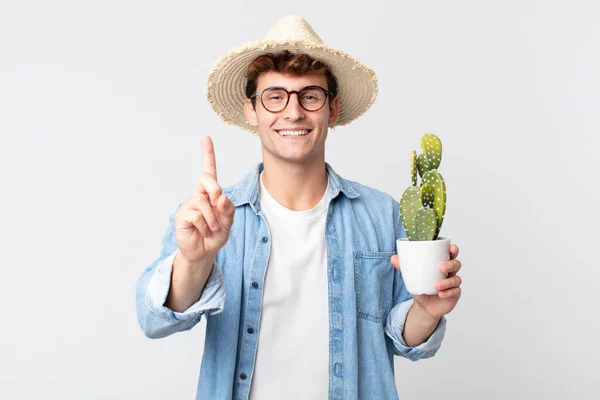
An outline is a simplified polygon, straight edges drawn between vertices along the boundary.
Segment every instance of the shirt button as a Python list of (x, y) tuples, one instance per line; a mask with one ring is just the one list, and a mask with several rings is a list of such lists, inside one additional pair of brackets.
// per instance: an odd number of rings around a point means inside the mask
[(253, 288), (258, 288), (259, 286), (260, 285), (256, 282), (253, 282), (252, 285)]
[(241, 373), (240, 376), (241, 379), (244, 380), (248, 377), (247, 376), (245, 373)]
[(262, 237), (262, 241), (263, 243), (267, 243), (268, 242), (268, 238), (266, 237)]
[(342, 374), (342, 365), (340, 363), (336, 363), (334, 366), (334, 374), (337, 376), (341, 376)]
[(254, 333), (254, 329), (252, 328), (248, 328), (247, 331), (249, 334), (253, 334)]

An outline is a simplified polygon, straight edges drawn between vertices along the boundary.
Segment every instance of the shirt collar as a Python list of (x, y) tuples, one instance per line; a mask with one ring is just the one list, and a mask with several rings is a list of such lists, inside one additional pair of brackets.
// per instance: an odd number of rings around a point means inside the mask
[[(264, 165), (261, 161), (257, 166), (252, 169), (241, 181), (233, 186), (233, 191), (229, 197), (231, 202), (237, 207), (247, 203), (252, 207), (255, 212), (260, 211), (259, 200), (259, 178), (260, 174), (264, 169)], [(359, 195), (346, 180), (339, 176), (329, 164), (325, 163), (326, 169), (328, 173), (329, 184), (329, 188), (331, 195), (331, 201), (341, 193), (350, 199), (356, 199)]]

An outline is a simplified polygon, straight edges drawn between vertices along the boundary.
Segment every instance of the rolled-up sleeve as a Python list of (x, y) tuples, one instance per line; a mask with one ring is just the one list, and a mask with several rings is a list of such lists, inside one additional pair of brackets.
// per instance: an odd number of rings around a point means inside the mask
[(406, 318), (411, 307), (415, 300), (411, 298), (395, 306), (388, 315), (385, 327), (385, 333), (394, 342), (394, 354), (404, 357), (413, 361), (432, 357), (436, 354), (440, 347), (445, 334), (446, 324), (446, 318), (442, 317), (435, 330), (426, 341), (419, 345), (414, 347), (409, 347), (403, 339), (403, 335)]
[(197, 302), (182, 312), (175, 312), (164, 306), (169, 292), (174, 259), (178, 251), (176, 250), (173, 254), (160, 262), (152, 275), (148, 285), (147, 294), (147, 306), (154, 312), (168, 318), (172, 317), (176, 320), (181, 320), (190, 319), (206, 313), (210, 315), (214, 315), (223, 311), (225, 295), (225, 290), (223, 276), (216, 262), (213, 263), (212, 269), (200, 298)]

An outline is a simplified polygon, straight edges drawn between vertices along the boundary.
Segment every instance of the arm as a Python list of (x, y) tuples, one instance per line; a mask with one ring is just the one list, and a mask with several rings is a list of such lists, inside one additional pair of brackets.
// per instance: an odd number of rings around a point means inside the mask
[(217, 314), (223, 310), (225, 298), (225, 285), (223, 277), (218, 265), (214, 263), (198, 300), (185, 309), (177, 309), (177, 311), (165, 306), (172, 287), (171, 283), (172, 279), (174, 261), (178, 253), (177, 247), (174, 236), (174, 215), (172, 215), (169, 228), (162, 241), (161, 252), (157, 260), (145, 269), (138, 281), (136, 288), (136, 309), (138, 322), (145, 335), (150, 338), (162, 338), (177, 332), (188, 330), (200, 321), (202, 315), (207, 312), (211, 315)]
[[(434, 356), (440, 347), (445, 333), (446, 321), (444, 317), (438, 318), (433, 318), (415, 302), (413, 298), (406, 289), (400, 271), (393, 262), (397, 262), (397, 256), (393, 255), (391, 261), (395, 268), (393, 284), (393, 307), (387, 318), (384, 329), (386, 334), (392, 341), (394, 345), (394, 353), (414, 361)], [(394, 214), (396, 239), (405, 238), (406, 233), (402, 224), (399, 208), (399, 203), (394, 200)]]
[(215, 261), (215, 256), (208, 256), (204, 259), (196, 262), (190, 262), (184, 259), (177, 251), (173, 264), (169, 292), (165, 304), (166, 307), (177, 312), (183, 312), (199, 300), (205, 287)]
[[(439, 291), (438, 295), (417, 295), (411, 296), (406, 290), (400, 274), (401, 269), (397, 255), (391, 256), (391, 262), (396, 269), (394, 281), (394, 300), (402, 301), (390, 313), (387, 320), (386, 333), (393, 340), (398, 353), (414, 360), (433, 356), (439, 348), (444, 335), (446, 323), (445, 315), (453, 310), (461, 295), (460, 285), (462, 281), (460, 277), (456, 275), (461, 267), (461, 262), (457, 260), (458, 248), (454, 245), (450, 245), (450, 260), (439, 265), (441, 272), (447, 273), (448, 277), (437, 282), (436, 286)], [(402, 225), (398, 207), (396, 207), (396, 232), (397, 238), (405, 238), (406, 234)]]
[(441, 318), (433, 318), (420, 306), (414, 301), (409, 310), (402, 334), (404, 341), (408, 347), (415, 347), (426, 342), (427, 340), (435, 330), (440, 322)]
[(171, 223), (168, 231), (163, 240), (161, 255), (143, 274), (138, 283), (137, 289), (137, 300), (138, 320), (145, 334), (150, 337), (163, 337), (178, 331), (190, 329), (197, 323), (204, 312), (209, 311), (213, 314), (223, 311), (225, 291), (222, 275), (215, 261), (216, 254), (227, 243), (234, 217), (235, 207), (223, 192), (217, 181), (217, 175), (214, 149), (211, 138), (206, 135), (203, 139), (204, 169), (190, 198), (179, 207), (175, 215), (171, 217)]
[(422, 314), (418, 305), (404, 287), (399, 271), (394, 271), (394, 301), (396, 305), (393, 307), (388, 316), (384, 328), (385, 334), (390, 338), (394, 346), (394, 354), (415, 361), (432, 357), (436, 354), (440, 347), (445, 334), (446, 322), (445, 317), (441, 317), (437, 323)]

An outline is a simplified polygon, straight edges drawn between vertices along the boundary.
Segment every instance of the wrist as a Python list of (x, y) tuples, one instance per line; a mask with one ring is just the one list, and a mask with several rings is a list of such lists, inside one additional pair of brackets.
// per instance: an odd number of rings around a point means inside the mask
[(412, 307), (414, 311), (415, 316), (418, 318), (422, 325), (429, 326), (437, 326), (441, 319), (441, 317), (433, 316), (428, 312), (426, 308), (421, 305), (415, 300)]
[(216, 255), (206, 254), (197, 260), (188, 260), (178, 251), (175, 257), (174, 262), (174, 267), (175, 265), (179, 268), (184, 269), (190, 271), (200, 271), (204, 270), (208, 268), (212, 268)]

